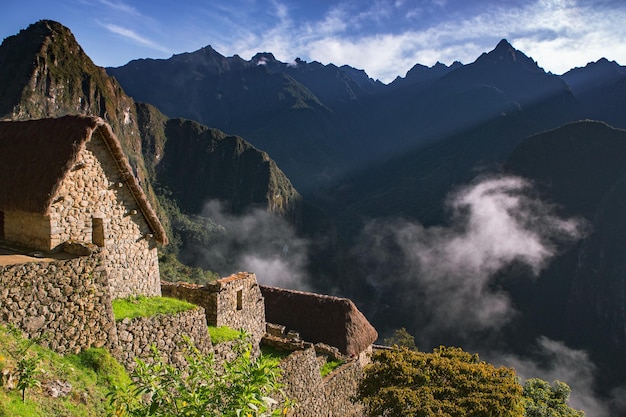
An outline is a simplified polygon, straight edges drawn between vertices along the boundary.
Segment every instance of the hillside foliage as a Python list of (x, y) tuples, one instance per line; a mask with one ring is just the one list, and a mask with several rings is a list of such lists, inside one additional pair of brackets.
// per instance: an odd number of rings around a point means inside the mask
[[(522, 388), (514, 368), (498, 367), (480, 360), (478, 355), (466, 352), (459, 348), (441, 346), (430, 353), (419, 352), (396, 344), (393, 349), (375, 351), (372, 364), (366, 368), (364, 378), (358, 388), (358, 398), (367, 406), (368, 416), (409, 417), (443, 416), (504, 417), (584, 417), (584, 412), (572, 408), (567, 405), (571, 391), (567, 384), (557, 381), (552, 384), (537, 378), (528, 380)], [(403, 331), (399, 336), (406, 336)]]
[(280, 403), (273, 398), (281, 394), (279, 381), (280, 369), (275, 361), (269, 360), (261, 356), (255, 360), (251, 360), (252, 347), (243, 334), (233, 348), (237, 354), (233, 359), (217, 364), (213, 354), (203, 354), (187, 339), (184, 356), (189, 367), (183, 372), (169, 364), (155, 347), (150, 361), (137, 361), (138, 365), (132, 374), (133, 382), (128, 389), (119, 389), (111, 393), (110, 400), (115, 410), (114, 415), (118, 417), (137, 417), (141, 416), (172, 417), (212, 416), (233, 417), (247, 416), (254, 417), (285, 416), (291, 405), (290, 401), (284, 400)]

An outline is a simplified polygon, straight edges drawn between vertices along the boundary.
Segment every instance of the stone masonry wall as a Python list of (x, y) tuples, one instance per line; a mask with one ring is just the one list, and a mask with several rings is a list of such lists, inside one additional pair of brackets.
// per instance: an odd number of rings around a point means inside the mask
[(162, 283), (162, 295), (185, 300), (203, 307), (206, 311), (207, 323), (212, 326), (227, 326), (237, 330), (242, 329), (251, 335), (254, 345), (258, 345), (265, 332), (265, 310), (264, 301), (257, 283), (255, 273), (237, 273), (205, 286), (182, 283)]
[(362, 360), (357, 358), (349, 361), (338, 368), (324, 378), (325, 397), (330, 411), (329, 415), (347, 417), (360, 417), (366, 415), (363, 404), (350, 401), (357, 393), (357, 388), (364, 375), (363, 370)]
[(284, 394), (289, 398), (296, 401), (297, 407), (290, 413), (290, 417), (312, 417), (316, 416), (335, 417), (360, 417), (366, 415), (363, 405), (359, 403), (353, 403), (351, 399), (356, 395), (358, 385), (362, 378), (364, 365), (369, 362), (369, 353), (365, 352), (357, 357), (350, 360), (322, 379), (319, 367), (326, 361), (317, 355), (314, 346), (305, 349), (296, 351), (281, 361), (280, 366), (283, 371), (282, 381)]
[(104, 142), (96, 131), (91, 139), (80, 152), (77, 165), (68, 172), (54, 198), (49, 211), (51, 240), (49, 250), (67, 241), (75, 241), (94, 244), (103, 247), (104, 265), (109, 275), (112, 298), (117, 298), (135, 295), (157, 296), (161, 294), (160, 290), (157, 249), (155, 240), (138, 204), (128, 187), (124, 182), (120, 171)]
[(200, 351), (206, 353), (212, 352), (213, 349), (207, 329), (204, 308), (198, 308), (171, 315), (162, 315), (121, 320), (116, 323), (119, 342), (120, 352), (115, 353), (116, 358), (128, 369), (133, 370), (136, 365), (135, 358), (149, 361), (152, 356), (151, 346), (155, 345), (166, 359), (166, 361), (175, 365), (183, 365), (182, 352), (183, 335), (189, 337)]
[(63, 354), (76, 352), (93, 346), (98, 347), (117, 342), (117, 336), (106, 274), (100, 263), (99, 255), (95, 254), (90, 256), (61, 261), (18, 264), (0, 267), (0, 321), (18, 327), (30, 338), (44, 335), (47, 337), (41, 344)]
[(7, 211), (4, 215), (4, 239), (11, 242), (15, 242), (30, 248), (46, 251), (50, 250), (50, 221), (44, 215), (17, 211)]
[(290, 413), (290, 417), (308, 417), (331, 416), (325, 397), (325, 391), (321, 377), (319, 364), (316, 355), (315, 351), (312, 347), (307, 349), (296, 351), (281, 361), (280, 366), (283, 371), (281, 382), (284, 385), (283, 390), (286, 397), (294, 400), (297, 404), (296, 408)]

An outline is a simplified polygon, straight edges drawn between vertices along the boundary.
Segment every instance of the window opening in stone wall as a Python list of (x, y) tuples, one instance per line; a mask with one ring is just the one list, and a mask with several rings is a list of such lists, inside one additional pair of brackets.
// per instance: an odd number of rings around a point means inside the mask
[(104, 234), (104, 219), (100, 218), (92, 218), (92, 243), (103, 248), (105, 239)]
[(0, 239), (4, 239), (4, 212), (2, 211), (0, 211)]
[(242, 290), (238, 290), (236, 296), (237, 294), (237, 310), (242, 310)]

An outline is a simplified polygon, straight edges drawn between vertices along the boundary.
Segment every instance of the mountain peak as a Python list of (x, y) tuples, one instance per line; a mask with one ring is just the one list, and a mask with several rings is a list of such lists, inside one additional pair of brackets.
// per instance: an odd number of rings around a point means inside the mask
[(258, 52), (252, 57), (251, 62), (256, 65), (265, 65), (269, 63), (274, 64), (278, 63), (278, 62), (273, 54), (274, 53), (266, 52)]
[(512, 45), (508, 42), (508, 40), (503, 38), (503, 39), (500, 40), (495, 49), (496, 50), (507, 50), (514, 49)]
[(535, 61), (527, 56), (522, 52), (514, 48), (506, 39), (502, 39), (493, 50), (487, 53), (483, 53), (474, 63), (493, 66), (500, 66), (504, 65), (511, 66), (518, 66), (529, 72), (546, 72), (541, 68), (539, 67)]

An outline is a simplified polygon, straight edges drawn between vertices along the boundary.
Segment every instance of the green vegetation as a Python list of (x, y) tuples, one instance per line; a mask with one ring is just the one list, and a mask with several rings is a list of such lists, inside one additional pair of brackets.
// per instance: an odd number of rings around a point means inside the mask
[(167, 297), (149, 297), (139, 296), (137, 297), (131, 297), (113, 300), (113, 309), (115, 320), (119, 321), (127, 318), (131, 319), (139, 317), (150, 317), (163, 314), (173, 314), (184, 311), (190, 310), (196, 308), (196, 305), (180, 300)]
[(327, 360), (325, 364), (320, 368), (321, 376), (323, 377), (327, 376), (329, 374), (344, 363), (344, 361), (338, 360)]
[(191, 267), (184, 264), (179, 261), (174, 253), (164, 253), (159, 256), (159, 264), (160, 276), (163, 281), (176, 282), (180, 281), (204, 285), (208, 283), (213, 282), (219, 279), (219, 274), (211, 271), (205, 270), (199, 267)]
[(227, 326), (223, 326), (217, 327), (213, 326), (209, 326), (208, 329), (211, 340), (213, 345), (225, 342), (237, 340), (242, 337), (242, 332), (238, 330), (233, 329)]
[[(120, 387), (128, 386), (130, 379), (121, 365), (110, 355), (106, 349), (96, 348), (89, 349), (76, 355), (61, 356), (29, 340), (22, 338), (18, 330), (0, 326), (0, 372), (7, 375), (0, 380), (0, 417), (75, 417), (104, 416), (111, 411), (106, 398), (107, 393), (115, 386)], [(66, 388), (56, 399), (49, 394), (54, 386)], [(19, 361), (31, 362), (19, 367)]]
[(546, 381), (536, 378), (527, 380), (524, 384), (523, 389), (525, 412), (524, 417), (584, 417), (584, 412), (572, 408), (567, 405), (571, 391), (570, 387), (566, 384), (560, 381), (554, 381), (552, 385)]
[(288, 350), (279, 349), (272, 346), (265, 345), (261, 345), (261, 353), (265, 359), (272, 362), (277, 365), (281, 362), (281, 360), (289, 356), (293, 352)]
[(404, 347), (410, 350), (416, 351), (418, 350), (415, 341), (414, 337), (403, 327), (396, 330), (393, 335), (389, 338), (384, 339), (384, 345), (389, 346)]
[(365, 376), (358, 388), (358, 397), (367, 407), (369, 416), (396, 416), (413, 417), (434, 415), (441, 416), (498, 417), (521, 417), (525, 414), (522, 399), (522, 388), (517, 381), (514, 369), (501, 367), (497, 368), (490, 364), (480, 361), (478, 356), (465, 352), (461, 348), (441, 347), (428, 354), (403, 348), (377, 351), (373, 356), (373, 363), (366, 368)]
[[(584, 412), (573, 409), (567, 405), (571, 391), (567, 384), (557, 381), (552, 384), (537, 378), (528, 380), (523, 387), (519, 384), (514, 368), (497, 367), (479, 360), (478, 355), (468, 353), (459, 348), (441, 347), (430, 353), (424, 353), (394, 344), (394, 349), (374, 352), (372, 364), (365, 369), (365, 377), (359, 385), (357, 397), (368, 407), (368, 416), (429, 416), (434, 415), (446, 417), (458, 416), (497, 417), (584, 417)], [(400, 329), (394, 337), (400, 341), (411, 341), (407, 332)]]
[(282, 398), (279, 381), (280, 369), (262, 356), (254, 362), (250, 360), (252, 345), (241, 337), (234, 349), (238, 353), (233, 360), (218, 365), (224, 371), (218, 371), (213, 355), (202, 355), (188, 339), (184, 356), (189, 365), (188, 372), (182, 374), (179, 370), (164, 362), (162, 355), (154, 347), (151, 365), (139, 360), (133, 375), (133, 380), (130, 389), (121, 389), (111, 393), (110, 400), (115, 409), (115, 417), (148, 416), (166, 417), (183, 416), (212, 416), (233, 417), (248, 416), (252, 417), (271, 416), (278, 416), (286, 414), (291, 405), (290, 401), (284, 400), (280, 403), (271, 397)]

